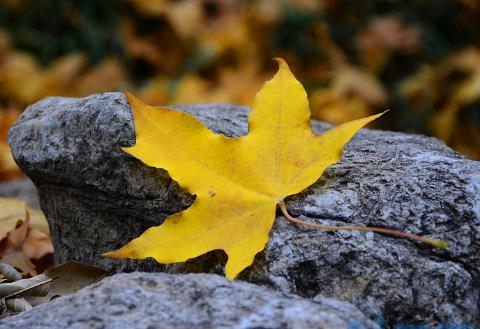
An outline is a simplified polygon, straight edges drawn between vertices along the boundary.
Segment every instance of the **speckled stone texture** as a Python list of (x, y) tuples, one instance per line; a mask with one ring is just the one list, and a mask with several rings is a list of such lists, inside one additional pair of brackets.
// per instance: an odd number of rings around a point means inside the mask
[[(384, 235), (355, 232), (329, 232), (293, 225), (278, 214), (266, 250), (258, 255), (253, 265), (241, 274), (240, 279), (268, 286), (281, 291), (315, 299), (322, 295), (352, 302), (368, 316), (383, 316), (388, 324), (433, 322), (464, 323), (479, 320), (480, 268), (480, 163), (466, 159), (436, 139), (423, 136), (363, 129), (347, 146), (341, 162), (329, 168), (317, 182), (300, 194), (287, 199), (287, 207), (292, 214), (302, 219), (322, 224), (378, 226), (408, 231), (450, 241), (450, 246), (443, 250), (435, 250), (423, 244)], [(152, 261), (111, 260), (102, 258), (101, 253), (119, 247), (151, 226), (161, 224), (166, 216), (186, 208), (194, 199), (169, 178), (165, 171), (147, 167), (121, 150), (119, 146), (129, 146), (134, 144), (134, 128), (128, 104), (121, 93), (108, 93), (79, 99), (47, 98), (29, 107), (9, 132), (9, 140), (15, 160), (38, 188), (42, 207), (49, 220), (58, 262), (76, 260), (119, 270), (166, 270), (161, 266)], [(181, 109), (194, 115), (215, 132), (233, 136), (246, 135), (248, 108), (219, 104), (188, 106)], [(202, 271), (207, 272), (221, 272), (225, 256), (222, 252), (213, 252), (189, 262), (165, 268), (172, 272)], [(321, 132), (331, 126), (312, 121), (314, 131)]]
[(7, 319), (0, 323), (0, 328), (39, 328), (73, 329), (86, 328), (92, 329), (127, 328), (143, 329), (152, 328), (187, 329), (209, 329), (213, 328), (252, 329), (264, 328), (279, 329), (325, 329), (380, 328), (375, 323), (367, 319), (357, 308), (350, 304), (327, 298), (314, 301), (294, 296), (287, 296), (281, 293), (245, 282), (233, 282), (215, 274), (195, 274), (175, 275), (160, 273), (136, 273), (118, 274), (69, 296), (62, 297), (24, 313)]

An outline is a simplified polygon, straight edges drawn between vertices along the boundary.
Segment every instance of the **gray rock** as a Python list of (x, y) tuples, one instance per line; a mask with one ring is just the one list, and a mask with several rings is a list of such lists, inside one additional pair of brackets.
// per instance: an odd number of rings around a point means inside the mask
[[(352, 302), (369, 316), (383, 316), (388, 323), (412, 323), (440, 321), (455, 323), (479, 320), (480, 264), (480, 163), (466, 159), (436, 139), (422, 136), (363, 129), (347, 146), (341, 162), (329, 168), (318, 182), (298, 195), (288, 198), (287, 207), (292, 214), (304, 220), (325, 224), (378, 226), (409, 231), (448, 240), (451, 245), (445, 250), (436, 250), (423, 244), (384, 235), (355, 232), (329, 232), (296, 226), (278, 215), (265, 251), (258, 255), (253, 265), (241, 274), (241, 279), (269, 286), (282, 291), (312, 298), (324, 295)], [(9, 132), (9, 140), (15, 160), (39, 189), (41, 205), (49, 220), (58, 262), (76, 260), (119, 270), (166, 270), (152, 261), (111, 260), (102, 258), (101, 253), (119, 247), (153, 225), (160, 225), (168, 215), (186, 208), (194, 199), (169, 178), (165, 171), (149, 168), (120, 150), (119, 146), (131, 146), (134, 142), (134, 129), (128, 105), (122, 94), (110, 93), (79, 99), (47, 98), (29, 107)], [(246, 134), (248, 108), (219, 104), (185, 107), (181, 109), (194, 115), (214, 131), (231, 136)], [(167, 271), (178, 272), (199, 271), (221, 272), (225, 256), (222, 252), (213, 252), (186, 263), (168, 267)], [(331, 126), (313, 121), (313, 130), (320, 133)]]
[(233, 282), (215, 274), (195, 274), (175, 275), (159, 273), (136, 273), (120, 274), (105, 279), (72, 295), (62, 297), (16, 316), (7, 319), (0, 323), (0, 328), (56, 328), (60, 329), (95, 328), (177, 328), (194, 329), (209, 328), (236, 328), (240, 329), (255, 328), (292, 328), (299, 329), (324, 328), (328, 329), (339, 328), (380, 328), (375, 323), (369, 320), (353, 305), (328, 298), (324, 298), (314, 301), (294, 296), (287, 296), (281, 293), (244, 282)]
[(35, 209), (40, 209), (37, 190), (35, 186), (30, 179), (26, 178), (19, 178), (12, 181), (3, 183), (0, 184), (0, 197), (11, 198), (18, 198), (24, 201), (31, 207)]

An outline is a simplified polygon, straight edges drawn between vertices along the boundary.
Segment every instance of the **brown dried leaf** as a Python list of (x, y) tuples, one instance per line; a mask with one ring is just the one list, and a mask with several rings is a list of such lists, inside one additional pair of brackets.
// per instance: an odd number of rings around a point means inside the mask
[[(47, 302), (54, 298), (70, 294), (91, 284), (99, 280), (105, 275), (105, 271), (97, 267), (82, 264), (75, 262), (69, 262), (49, 269), (42, 274), (28, 279), (21, 280), (20, 284), (24, 289), (15, 293), (14, 296), (19, 295), (23, 297), (34, 306)], [(18, 281), (14, 283), (18, 285)]]
[(27, 206), (25, 202), (19, 199), (9, 198), (0, 198), (0, 239), (6, 238), (7, 233), (15, 229), (18, 221), (25, 218), (25, 211), (28, 211), (30, 218), (30, 227), (47, 235), (49, 235), (49, 230), (48, 223), (44, 215), (41, 211), (35, 210)]
[(50, 237), (44, 233), (31, 228), (27, 237), (23, 244), (22, 251), (28, 259), (39, 259), (45, 256), (45, 255), (53, 253), (53, 246)]
[(70, 294), (99, 280), (104, 277), (106, 271), (98, 267), (88, 265), (75, 262), (68, 262), (61, 265), (53, 267), (43, 273), (48, 277), (53, 279), (50, 290), (47, 297), (61, 296)]
[(34, 264), (26, 256), (22, 251), (22, 246), (26, 239), (28, 233), (29, 227), (29, 216), (27, 211), (26, 213), (25, 220), (21, 221), (18, 227), (12, 231), (8, 233), (6, 237), (0, 242), (0, 261), (9, 264), (18, 269), (21, 270), (22, 274), (26, 276), (33, 276), (37, 274), (35, 268)]
[[(36, 267), (32, 261), (36, 260), (53, 253), (53, 246), (48, 234), (34, 229), (30, 225), (30, 213), (26, 208), (24, 203), (18, 200), (0, 199), (0, 203), (3, 201), (6, 206), (3, 210), (7, 212), (0, 223), (4, 224), (3, 228), (6, 232), (12, 220), (18, 221), (18, 213), (14, 213), (18, 210), (18, 205), (23, 205), (25, 213), (25, 220), (19, 222), (16, 228), (7, 233), (5, 237), (0, 242), (0, 261), (8, 264), (20, 270), (24, 276), (33, 276), (37, 274)], [(32, 211), (40, 220), (37, 219), (37, 226), (48, 233), (48, 227), (45, 219), (40, 212)]]
[(107, 58), (75, 81), (75, 87), (69, 92), (74, 95), (79, 96), (83, 96), (108, 90), (117, 90), (127, 79), (127, 74), (118, 59), (111, 57), (113, 58)]

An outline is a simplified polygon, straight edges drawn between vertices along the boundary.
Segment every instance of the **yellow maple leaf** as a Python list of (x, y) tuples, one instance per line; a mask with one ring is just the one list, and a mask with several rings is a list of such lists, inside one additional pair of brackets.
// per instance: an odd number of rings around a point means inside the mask
[(344, 146), (360, 128), (381, 115), (376, 115), (342, 124), (320, 135), (312, 134), (310, 123), (310, 112), (306, 93), (300, 82), (294, 77), (285, 61), (278, 59), (279, 70), (272, 80), (268, 81), (257, 95), (249, 117), (249, 134), (238, 138), (230, 138), (213, 133), (191, 115), (173, 110), (150, 107), (131, 95), (127, 94), (132, 109), (136, 132), (136, 145), (123, 149), (149, 166), (167, 169), (170, 176), (197, 197), (191, 207), (166, 219), (162, 225), (149, 228), (140, 236), (119, 249), (105, 254), (110, 257), (140, 259), (151, 257), (164, 264), (182, 262), (216, 249), (224, 250), (228, 256), (225, 272), (229, 279), (235, 278), (242, 270), (251, 265), (256, 254), (265, 248), (275, 217), (276, 206), (287, 196), (298, 193), (316, 181), (327, 167), (339, 161)]

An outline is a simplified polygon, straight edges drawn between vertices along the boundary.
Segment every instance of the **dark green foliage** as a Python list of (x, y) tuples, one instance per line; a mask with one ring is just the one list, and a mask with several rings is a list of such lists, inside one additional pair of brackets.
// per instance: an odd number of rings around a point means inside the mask
[(16, 47), (35, 54), (38, 59), (44, 63), (48, 62), (59, 56), (78, 50), (85, 51), (93, 62), (97, 62), (110, 53), (122, 53), (121, 41), (118, 35), (118, 12), (114, 8), (119, 7), (115, 0), (84, 0), (80, 1), (70, 0), (31, 0), (25, 1), (21, 8), (0, 5), (0, 26), (8, 30), (11, 35)]

